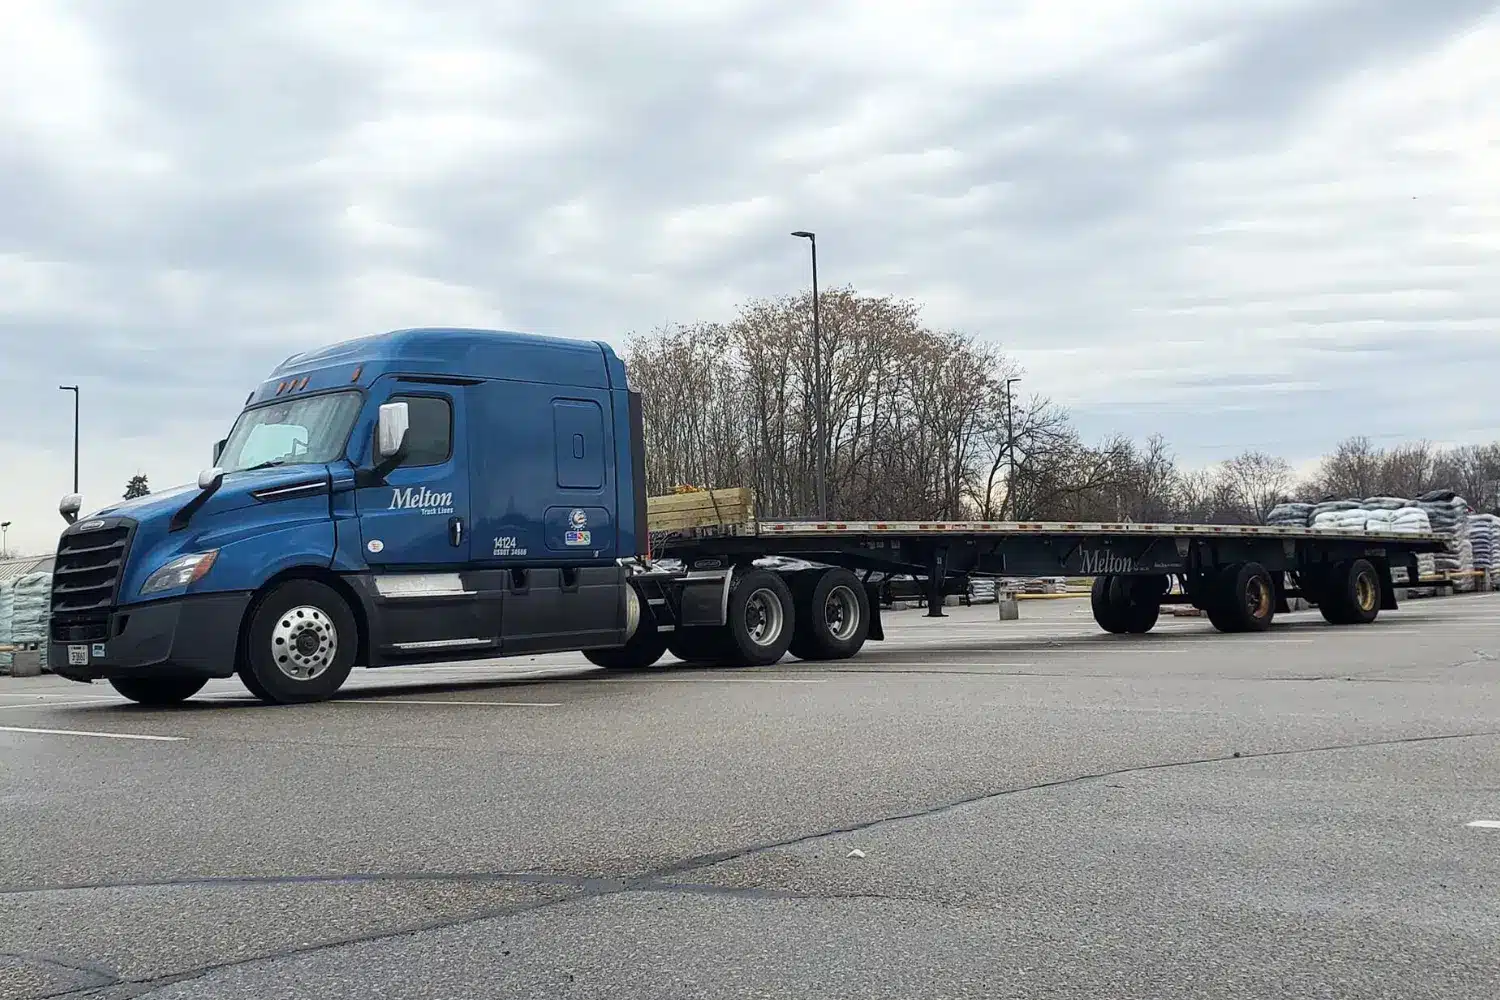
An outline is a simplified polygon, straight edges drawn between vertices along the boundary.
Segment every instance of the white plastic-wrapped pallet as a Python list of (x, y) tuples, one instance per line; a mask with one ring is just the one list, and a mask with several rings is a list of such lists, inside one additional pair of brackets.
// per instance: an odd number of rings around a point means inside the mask
[(40, 643), (44, 668), (46, 654), (50, 608), (51, 574), (32, 573), (19, 576), (12, 583), (13, 600), (12, 615), (12, 643)]
[[(1356, 505), (1347, 507), (1343, 506), (1333, 509), (1327, 509), (1315, 514), (1311, 521), (1311, 527), (1348, 532), (1359, 532), (1364, 530), (1370, 514), (1363, 508)], [(1328, 507), (1325, 503), (1318, 507)]]
[[(8, 644), (13, 641), (13, 589), (10, 580), (0, 580), (0, 645)], [(0, 652), (0, 669), (8, 671), (12, 661), (11, 654), (7, 652)]]
[(1398, 532), (1416, 534), (1427, 533), (1432, 530), (1431, 523), (1426, 512), (1419, 507), (1409, 506), (1395, 510), (1392, 514), (1392, 529)]

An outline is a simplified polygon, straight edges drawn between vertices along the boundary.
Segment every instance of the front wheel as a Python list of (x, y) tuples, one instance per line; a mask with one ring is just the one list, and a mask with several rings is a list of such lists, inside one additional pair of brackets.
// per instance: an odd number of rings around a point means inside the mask
[(157, 678), (118, 678), (108, 681), (117, 692), (131, 701), (150, 706), (162, 706), (180, 703), (195, 694), (207, 684), (207, 678), (177, 677), (161, 677)]
[(358, 631), (354, 617), (342, 597), (329, 586), (310, 580), (290, 580), (272, 589), (257, 602), (244, 636), (238, 673), (251, 691), (267, 703), (291, 704), (326, 700), (336, 692), (351, 672), (358, 644)]

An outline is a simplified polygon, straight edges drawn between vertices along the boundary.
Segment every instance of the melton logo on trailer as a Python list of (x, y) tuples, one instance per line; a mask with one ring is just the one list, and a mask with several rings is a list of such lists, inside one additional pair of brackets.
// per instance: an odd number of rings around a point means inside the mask
[(1079, 549), (1079, 564), (1082, 575), (1093, 576), (1112, 574), (1128, 574), (1145, 572), (1155, 567), (1143, 565), (1133, 558), (1122, 556), (1106, 550)]

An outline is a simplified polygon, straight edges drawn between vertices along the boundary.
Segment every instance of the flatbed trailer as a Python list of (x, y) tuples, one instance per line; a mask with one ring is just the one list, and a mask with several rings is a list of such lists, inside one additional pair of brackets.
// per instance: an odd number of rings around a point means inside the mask
[[(608, 666), (631, 667), (654, 661), (666, 650), (689, 662), (747, 665), (774, 662), (786, 652), (806, 660), (831, 660), (855, 655), (867, 639), (883, 639), (878, 579), (907, 574), (923, 582), (929, 616), (941, 616), (945, 595), (964, 592), (973, 576), (1092, 576), (1091, 607), (1097, 624), (1111, 634), (1139, 634), (1152, 630), (1164, 604), (1189, 604), (1205, 611), (1217, 630), (1230, 633), (1263, 631), (1295, 596), (1317, 605), (1330, 624), (1366, 624), (1397, 605), (1391, 569), (1402, 566), (1415, 579), (1418, 553), (1442, 551), (1446, 542), (1434, 533), (1356, 532), (1297, 527), (1085, 522), (983, 522), (758, 520), (748, 491), (705, 491), (696, 518), (662, 529), (653, 515), (651, 558), (634, 567), (632, 579), (643, 603), (630, 643), (618, 649), (591, 651), (591, 659)], [(757, 642), (768, 633), (790, 635), (789, 642)]]

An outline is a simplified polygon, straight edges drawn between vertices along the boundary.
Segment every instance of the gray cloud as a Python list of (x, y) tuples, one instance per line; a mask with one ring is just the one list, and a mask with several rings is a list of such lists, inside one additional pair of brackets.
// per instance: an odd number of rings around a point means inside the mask
[(1305, 461), (1345, 434), (1500, 434), (1500, 420), (1458, 393), (1482, 393), (1500, 355), (1500, 338), (1483, 336), (1500, 312), (1493, 146), (1462, 123), (1496, 120), (1500, 79), (1475, 53), (1500, 37), (1491, 2), (1272, 0), (1230, 6), (1160, 0), (1094, 7), (948, 2), (911, 14), (906, 5), (741, 3), (689, 14), (668, 3), (206, 5), (177, 0), (137, 8), (97, 4), (69, 23), (50, 4), (24, 4), (14, 73), (0, 78), (0, 322), (4, 457), (34, 470), (0, 488), (0, 508), (45, 546), (71, 447), (62, 380), (86, 384), (86, 491), (102, 498), (139, 467), (160, 483), (190, 477), (253, 383), (284, 356), (312, 344), (414, 323), (481, 323), (609, 339), (671, 320), (725, 317), (736, 300), (803, 288), (807, 250), (787, 230), (818, 229), (824, 281), (925, 300), (931, 321), (996, 337), (1028, 367), (1026, 387), (1066, 402), (1086, 434), (1163, 432), (1195, 463), (1256, 445)]

